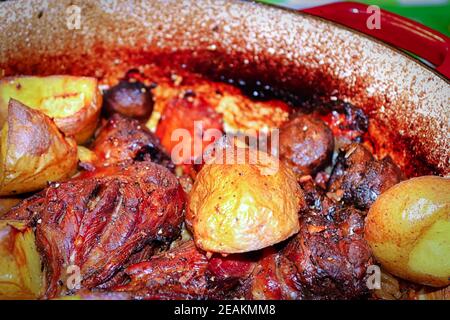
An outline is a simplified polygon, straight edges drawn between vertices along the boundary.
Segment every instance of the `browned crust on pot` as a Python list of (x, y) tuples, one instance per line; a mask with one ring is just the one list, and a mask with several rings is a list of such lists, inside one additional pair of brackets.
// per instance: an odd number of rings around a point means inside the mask
[[(246, 2), (205, 0), (199, 1), (153, 1), (149, 3), (134, 1), (51, 1), (45, 4), (32, 1), (0, 3), (0, 68), (4, 69), (6, 75), (19, 74), (45, 74), (66, 73), (104, 78), (119, 74), (132, 67), (148, 62), (167, 63), (206, 73), (257, 79), (291, 90), (308, 87), (327, 95), (332, 94), (362, 107), (371, 117), (371, 133), (379, 151), (389, 153), (411, 175), (430, 173), (445, 175), (450, 173), (449, 83), (429, 69), (399, 52), (359, 34), (325, 21), (294, 12)], [(66, 23), (66, 8), (71, 4), (77, 4), (81, 9), (81, 30), (68, 30)]]

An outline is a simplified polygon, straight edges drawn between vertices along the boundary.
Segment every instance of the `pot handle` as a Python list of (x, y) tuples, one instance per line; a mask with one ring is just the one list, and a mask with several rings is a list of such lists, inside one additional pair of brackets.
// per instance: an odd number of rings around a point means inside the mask
[(434, 30), (414, 21), (384, 10), (380, 10), (379, 23), (379, 29), (375, 24), (374, 7), (360, 3), (352, 2), (339, 2), (326, 5), (301, 10), (303, 12), (329, 20), (371, 36), (396, 47), (410, 52), (426, 60), (434, 65), (436, 70), (447, 78), (450, 79), (450, 38)]

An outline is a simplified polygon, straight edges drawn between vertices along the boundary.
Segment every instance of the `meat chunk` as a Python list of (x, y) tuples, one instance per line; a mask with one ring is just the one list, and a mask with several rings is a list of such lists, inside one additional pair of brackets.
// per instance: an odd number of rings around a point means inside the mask
[(67, 286), (68, 266), (77, 266), (80, 271), (81, 288), (89, 289), (98, 286), (112, 277), (127, 261), (131, 256), (153, 241), (169, 241), (178, 236), (183, 218), (185, 196), (175, 176), (165, 168), (152, 162), (141, 162), (122, 166), (111, 166), (90, 177), (79, 178), (62, 183), (53, 183), (47, 189), (25, 201), (7, 214), (4, 218), (11, 219), (27, 220), (36, 226), (36, 240), (38, 248), (42, 255), (46, 272), (46, 297), (50, 298), (72, 292)]
[(239, 284), (251, 274), (255, 263), (241, 255), (232, 255), (225, 258), (220, 256), (208, 259), (205, 253), (197, 249), (192, 241), (187, 241), (177, 247), (153, 257), (148, 261), (132, 265), (124, 270), (130, 281), (109, 289), (115, 291), (132, 293), (135, 298), (154, 299), (200, 299), (227, 298)]
[(279, 251), (274, 248), (268, 248), (263, 251), (261, 259), (258, 262), (247, 285), (241, 291), (245, 292), (244, 297), (248, 299), (265, 300), (298, 300), (303, 299), (303, 294), (297, 274), (297, 270), (292, 262), (287, 259)]
[(201, 298), (207, 295), (207, 278), (206, 274), (208, 265), (208, 260), (206, 256), (195, 248), (191, 241), (181, 245), (174, 250), (166, 252), (147, 261), (132, 265), (125, 269), (125, 273), (130, 279), (128, 283), (114, 287), (112, 290), (122, 292), (131, 292), (137, 297), (149, 299), (178, 299)]
[(94, 141), (91, 147), (98, 157), (98, 167), (112, 165), (123, 161), (132, 160), (142, 161), (143, 160), (150, 160), (173, 170), (174, 166), (170, 158), (165, 152), (158, 139), (143, 125), (137, 120), (125, 117), (119, 114), (113, 114), (110, 118), (100, 129), (97, 133)]
[(298, 176), (309, 175), (324, 167), (328, 163), (331, 158), (334, 147), (334, 140), (332, 132), (324, 122), (320, 119), (311, 115), (299, 114), (281, 127), (280, 132), (280, 156), (282, 160), (291, 167)]
[(298, 281), (304, 299), (351, 299), (360, 297), (367, 294), (366, 277), (367, 268), (372, 262), (370, 250), (363, 237), (364, 216), (362, 212), (351, 207), (344, 207), (319, 192), (310, 180), (301, 184), (305, 191), (307, 205), (301, 212), (301, 230), (286, 246), (280, 253), (296, 267)]
[(337, 161), (330, 178), (329, 183), (329, 191), (335, 193), (342, 194), (342, 200), (347, 203), (352, 204), (360, 209), (367, 210), (382, 192), (404, 179), (403, 175), (401, 171), (393, 162), (389, 156), (381, 160), (376, 160), (370, 152), (365, 147), (360, 144), (350, 144), (343, 149), (339, 154)]
[(110, 115), (116, 113), (129, 117), (142, 120), (147, 120), (151, 115), (153, 108), (153, 98), (149, 89), (142, 83), (138, 81), (129, 82), (127, 81), (120, 81), (117, 85), (112, 87), (104, 93), (103, 97), (104, 99), (104, 110)]

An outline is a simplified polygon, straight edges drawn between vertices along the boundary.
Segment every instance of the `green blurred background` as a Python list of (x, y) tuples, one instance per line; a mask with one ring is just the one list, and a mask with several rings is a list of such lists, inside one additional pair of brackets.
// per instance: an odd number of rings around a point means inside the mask
[[(450, 0), (375, 0), (367, 1), (361, 0), (356, 2), (378, 5), (382, 8), (406, 17), (410, 18), (450, 36)], [(300, 9), (308, 7), (316, 6), (332, 2), (337, 2), (339, 1), (315, 0), (259, 0), (259, 1), (288, 7), (296, 9)]]

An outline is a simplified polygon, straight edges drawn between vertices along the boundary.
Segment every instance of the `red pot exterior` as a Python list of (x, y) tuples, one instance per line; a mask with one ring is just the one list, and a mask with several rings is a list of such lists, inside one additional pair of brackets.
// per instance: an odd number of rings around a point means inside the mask
[[(410, 175), (433, 174), (446, 175), (450, 173), (450, 137), (449, 118), (450, 86), (448, 81), (427, 67), (382, 43), (358, 33), (324, 20), (296, 12), (248, 2), (203, 0), (199, 1), (153, 1), (147, 4), (136, 1), (61, 1), (51, 0), (45, 5), (32, 1), (0, 3), (0, 66), (6, 75), (21, 74), (59, 74), (92, 75), (103, 79), (119, 75), (129, 69), (145, 63), (169, 64), (176, 68), (186, 68), (216, 77), (220, 75), (243, 79), (254, 79), (295, 92), (306, 90), (347, 100), (363, 108), (371, 117), (370, 132), (379, 154), (389, 153)], [(67, 28), (67, 7), (74, 3), (81, 8), (81, 28), (77, 30)]]
[[(373, 6), (355, 2), (345, 1), (306, 9), (302, 11), (332, 21), (364, 33), (389, 44), (412, 53), (426, 60), (435, 66), (437, 71), (448, 79), (450, 78), (450, 38), (440, 33), (417, 22)], [(379, 26), (369, 25), (373, 23), (377, 13), (378, 20)], [(379, 10), (376, 14), (375, 10)]]

